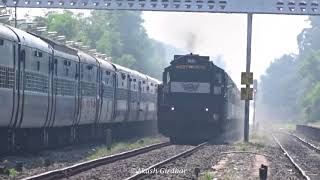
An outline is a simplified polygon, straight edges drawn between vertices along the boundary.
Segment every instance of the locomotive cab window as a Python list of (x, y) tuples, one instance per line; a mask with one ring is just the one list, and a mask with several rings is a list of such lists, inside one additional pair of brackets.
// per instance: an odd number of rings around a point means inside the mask
[(3, 46), (4, 44), (4, 40), (2, 39), (0, 39), (0, 46)]
[(222, 83), (222, 75), (220, 73), (216, 75), (216, 82), (218, 83)]
[(167, 71), (165, 72), (163, 78), (164, 76), (164, 83), (168, 84), (170, 81), (170, 73)]

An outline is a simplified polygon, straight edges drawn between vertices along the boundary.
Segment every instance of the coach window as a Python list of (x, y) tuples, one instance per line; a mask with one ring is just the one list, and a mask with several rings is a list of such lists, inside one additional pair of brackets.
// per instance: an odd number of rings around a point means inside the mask
[(109, 78), (110, 72), (109, 71), (105, 71), (106, 77), (105, 75), (105, 80), (106, 84), (109, 84)]
[(135, 91), (136, 87), (136, 79), (133, 79), (134, 84), (133, 82), (134, 88)]
[[(37, 70), (35, 71), (40, 71), (40, 60), (37, 60), (32, 62), (36, 64), (33, 64), (34, 68), (31, 68)], [(33, 55), (36, 57), (41, 58), (43, 54), (41, 54), (43, 53), (37, 50), (35, 50), (34, 52), (33, 50)]]
[(86, 71), (86, 80), (87, 80), (91, 81), (92, 79), (92, 74), (91, 70), (93, 69), (93, 65), (87, 65), (86, 68), (88, 71)]
[(96, 75), (96, 80), (97, 84), (99, 81), (99, 73), (97, 72), (99, 72), (97, 68), (95, 66), (94, 72)]
[(84, 72), (84, 68), (82, 63), (80, 66), (80, 76), (82, 80), (84, 76), (84, 74), (83, 76)]
[(40, 61), (38, 61), (36, 62), (37, 66), (36, 64), (37, 68), (37, 71), (40, 71)]
[(79, 75), (78, 72), (78, 64), (76, 62), (75, 67), (75, 79), (77, 79)]
[(122, 87), (125, 87), (124, 82), (126, 78), (126, 76), (123, 72), (121, 75), (122, 83)]
[(71, 62), (66, 60), (64, 60), (64, 64), (65, 68), (64, 66), (65, 72), (65, 76), (68, 76), (69, 75), (69, 71), (68, 66), (72, 65), (71, 64)]
[(37, 51), (34, 51), (34, 56), (37, 57), (42, 57), (43, 55), (43, 53), (39, 51), (35, 50)]

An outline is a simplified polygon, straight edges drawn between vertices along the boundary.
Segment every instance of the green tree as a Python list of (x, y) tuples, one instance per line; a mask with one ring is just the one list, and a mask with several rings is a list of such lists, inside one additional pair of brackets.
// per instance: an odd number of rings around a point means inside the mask
[(275, 117), (279, 118), (281, 120), (286, 120), (290, 121), (298, 118), (299, 116), (299, 100), (298, 98), (301, 91), (299, 88), (299, 76), (297, 76), (297, 62), (296, 56), (292, 55), (285, 55), (271, 63), (267, 70), (266, 69), (266, 74), (261, 77), (260, 94), (261, 92), (260, 104), (265, 104), (265, 106), (268, 110), (267, 111)]
[(46, 23), (48, 31), (56, 31), (59, 35), (63, 35), (67, 38), (65, 39), (72, 39), (77, 36), (79, 27), (79, 23), (78, 19), (74, 16), (72, 12), (68, 11), (64, 11), (62, 14), (53, 12), (49, 13), (47, 19), (47, 23)]
[(43, 17), (49, 31), (57, 31), (59, 35), (65, 35), (67, 40), (81, 41), (92, 49), (97, 49), (97, 51), (111, 56), (114, 62), (150, 75), (160, 79), (163, 69), (168, 63), (167, 59), (168, 55), (167, 50), (172, 51), (173, 48), (149, 38), (143, 26), (143, 20), (141, 16), (141, 12), (123, 11), (92, 11), (90, 15), (86, 17), (80, 14), (76, 15), (69, 11), (64, 11), (63, 13), (49, 12), (47, 17)]

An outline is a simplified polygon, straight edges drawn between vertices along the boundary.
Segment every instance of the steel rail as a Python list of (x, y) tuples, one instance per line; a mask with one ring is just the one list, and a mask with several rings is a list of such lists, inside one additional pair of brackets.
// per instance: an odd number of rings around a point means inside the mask
[(309, 176), (306, 173), (293, 159), (286, 150), (281, 144), (278, 139), (273, 135), (275, 134), (272, 134), (273, 139), (274, 139), (279, 146), (286, 156), (291, 162), (294, 166), (304, 178), (304, 179), (309, 180), (311, 180)]
[(86, 171), (96, 167), (114, 162), (132, 157), (141, 154), (157, 149), (168, 146), (171, 144), (168, 142), (162, 142), (164, 143), (159, 143), (140, 148), (108, 156), (88, 161), (80, 163), (60, 169), (56, 170), (49, 171), (41, 174), (36, 175), (22, 179), (23, 180), (51, 180), (56, 179), (67, 178), (76, 174), (78, 174), (84, 171)]
[(320, 153), (320, 148), (308, 142), (304, 139), (294, 134), (289, 133), (289, 135), (293, 137), (298, 140), (298, 141), (302, 143), (311, 149), (317, 152), (318, 153)]
[(152, 173), (146, 173), (149, 172), (153, 169), (157, 169), (170, 162), (174, 161), (179, 158), (188, 156), (192, 154), (194, 152), (198, 150), (208, 143), (206, 142), (197, 146), (185, 151), (181, 153), (171, 157), (163, 161), (153, 165), (143, 170), (144, 171), (139, 172), (134, 175), (130, 177), (126, 178), (126, 180), (136, 180), (144, 178), (148, 176), (152, 175)]

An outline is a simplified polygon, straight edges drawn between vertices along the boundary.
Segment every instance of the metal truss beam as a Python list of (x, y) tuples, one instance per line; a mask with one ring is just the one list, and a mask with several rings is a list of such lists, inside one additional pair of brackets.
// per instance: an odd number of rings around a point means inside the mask
[(187, 12), (200, 12), (223, 13), (242, 13), (265, 14), (284, 14), (307, 15), (319, 15), (320, 11), (319, 6), (320, 0), (0, 0), (0, 6), (12, 7), (35, 8), (51, 8), (74, 9), (94, 9), (101, 10), (99, 9), (112, 10), (130, 10), (153, 11), (164, 11)]

